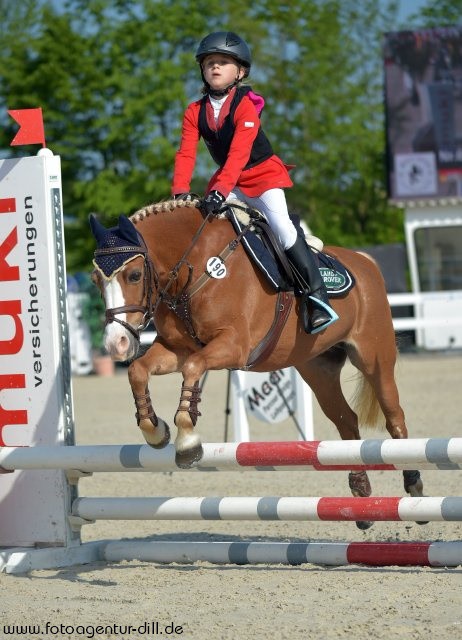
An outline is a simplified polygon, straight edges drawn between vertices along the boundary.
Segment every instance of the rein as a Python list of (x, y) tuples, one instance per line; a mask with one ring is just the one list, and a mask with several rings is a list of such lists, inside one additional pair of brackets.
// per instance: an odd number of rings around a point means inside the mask
[(190, 244), (183, 255), (170, 272), (170, 276), (165, 287), (159, 291), (152, 313), (153, 316), (162, 300), (170, 309), (175, 310), (175, 302), (173, 298), (168, 301), (167, 296), (168, 292), (172, 285), (176, 281), (180, 269), (183, 264), (187, 264), (189, 272), (188, 279), (178, 299), (183, 294), (189, 285), (192, 277), (192, 267), (186, 260), (187, 257), (202, 233), (207, 223), (213, 218), (214, 214), (209, 213), (205, 218), (193, 237)]

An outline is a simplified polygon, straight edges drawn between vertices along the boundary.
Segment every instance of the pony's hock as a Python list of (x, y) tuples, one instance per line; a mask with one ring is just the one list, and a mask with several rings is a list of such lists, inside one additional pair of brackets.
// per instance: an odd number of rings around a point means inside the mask
[[(392, 438), (405, 439), (408, 434), (394, 377), (396, 354), (395, 335), (384, 282), (378, 266), (367, 256), (347, 249), (328, 247), (320, 257), (328, 255), (328, 265), (341, 264), (346, 276), (343, 286), (332, 293), (331, 304), (340, 319), (317, 335), (306, 335), (298, 314), (299, 304), (292, 304), (294, 292), (282, 291), (277, 280), (270, 281), (248, 256), (256, 252), (255, 245), (249, 241), (255, 221), (249, 215), (237, 229), (227, 218), (203, 217), (196, 201), (179, 200), (154, 204), (138, 211), (129, 219), (121, 216), (118, 226), (106, 230), (94, 217), (91, 224), (98, 245), (95, 255), (96, 279), (103, 295), (108, 313), (104, 344), (115, 360), (133, 359), (139, 348), (138, 329), (152, 316), (157, 332), (153, 345), (129, 366), (128, 375), (134, 397), (151, 407), (148, 386), (150, 376), (182, 372), (183, 387), (174, 420), (178, 433), (175, 443), (180, 466), (191, 466), (201, 455), (201, 440), (194, 432), (199, 415), (197, 409), (198, 395), (194, 390), (207, 370), (230, 369), (269, 371), (294, 366), (313, 391), (324, 413), (335, 425), (342, 439), (360, 439), (360, 426), (376, 424), (380, 413), (384, 416), (385, 426)], [(361, 378), (355, 411), (347, 402), (341, 388), (340, 376), (347, 357), (358, 370)], [(139, 425), (147, 442), (156, 446), (165, 441), (154, 418), (150, 419), (137, 407)], [(421, 484), (416, 484), (417, 494), (422, 495)], [(215, 273), (212, 264), (219, 267)]]

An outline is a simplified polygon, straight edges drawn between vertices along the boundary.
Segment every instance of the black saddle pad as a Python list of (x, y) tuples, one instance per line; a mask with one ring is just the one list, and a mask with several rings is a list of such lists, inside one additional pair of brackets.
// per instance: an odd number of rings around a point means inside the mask
[[(281, 272), (277, 261), (265, 245), (260, 235), (252, 231), (248, 231), (242, 238), (242, 244), (248, 256), (261, 271), (269, 283), (277, 290), (289, 290), (293, 288)], [(339, 297), (344, 295), (354, 286), (355, 282), (353, 275), (335, 258), (324, 252), (319, 252), (313, 249), (313, 252), (318, 259), (320, 271), (327, 289), (329, 297)], [(238, 218), (235, 211), (230, 206), (229, 210), (229, 219), (238, 234), (245, 225)], [(304, 235), (298, 216), (290, 216), (297, 229), (298, 233)], [(296, 294), (301, 293), (295, 289)]]

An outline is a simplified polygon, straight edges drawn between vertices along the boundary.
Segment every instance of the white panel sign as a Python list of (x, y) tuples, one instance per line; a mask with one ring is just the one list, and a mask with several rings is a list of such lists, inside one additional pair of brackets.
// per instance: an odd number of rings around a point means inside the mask
[(234, 437), (236, 441), (246, 441), (250, 440), (247, 416), (251, 415), (258, 420), (269, 423), (277, 423), (295, 415), (306, 440), (313, 440), (312, 407), (312, 396), (310, 388), (305, 384), (294, 368), (287, 368), (269, 372), (248, 372), (232, 371), (234, 420)]
[(256, 372), (246, 376), (246, 386), (242, 389), (247, 411), (258, 419), (264, 421), (271, 423), (277, 423), (282, 421), (289, 417), (296, 409), (296, 392), (294, 375), (296, 370), (290, 369), (284, 369), (266, 373), (260, 373)]
[[(66, 282), (64, 258), (60, 158), (43, 149), (37, 157), (0, 161), (0, 446), (24, 446), (72, 443), (73, 423), (65, 294)], [(67, 544), (69, 535), (66, 517), (70, 497), (63, 473), (57, 471), (17, 472), (0, 475), (0, 546), (43, 546)]]

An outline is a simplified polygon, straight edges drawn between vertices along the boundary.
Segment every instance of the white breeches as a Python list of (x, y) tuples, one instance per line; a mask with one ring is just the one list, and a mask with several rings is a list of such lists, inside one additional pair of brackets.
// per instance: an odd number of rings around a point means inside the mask
[(238, 199), (261, 212), (266, 216), (269, 224), (285, 250), (293, 246), (297, 237), (297, 232), (292, 222), (289, 217), (285, 194), (283, 189), (277, 188), (269, 189), (257, 197), (250, 197), (245, 195), (239, 188), (235, 187), (226, 200)]

